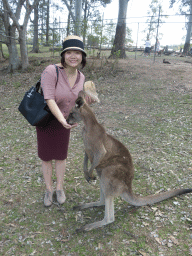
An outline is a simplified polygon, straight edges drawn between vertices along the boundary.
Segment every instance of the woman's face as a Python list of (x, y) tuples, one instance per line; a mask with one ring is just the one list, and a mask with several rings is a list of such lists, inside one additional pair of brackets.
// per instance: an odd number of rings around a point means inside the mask
[(82, 60), (82, 52), (77, 50), (69, 50), (64, 53), (65, 55), (65, 62), (67, 66), (74, 68), (76, 68), (81, 64)]

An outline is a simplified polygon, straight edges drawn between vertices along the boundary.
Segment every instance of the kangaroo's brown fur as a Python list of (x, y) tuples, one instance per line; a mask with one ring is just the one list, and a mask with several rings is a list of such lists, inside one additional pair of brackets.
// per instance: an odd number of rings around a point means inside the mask
[[(74, 208), (83, 209), (90, 207), (105, 205), (105, 215), (103, 220), (86, 225), (80, 230), (85, 230), (87, 231), (111, 223), (115, 220), (114, 213), (114, 204), (113, 202), (115, 197), (119, 196), (129, 203), (135, 206), (142, 206), (156, 203), (169, 198), (179, 195), (192, 192), (192, 189), (177, 189), (165, 192), (159, 194), (142, 197), (135, 195), (132, 190), (132, 181), (134, 177), (134, 168), (131, 156), (127, 148), (119, 141), (106, 133), (105, 130), (101, 124), (99, 124), (91, 108), (86, 104), (83, 91), (81, 91), (75, 105), (70, 114), (67, 120), (69, 124), (73, 124), (83, 120), (84, 124), (83, 133), (83, 139), (85, 148), (84, 167), (84, 174), (87, 181), (94, 180), (93, 172), (95, 168), (100, 179), (100, 201), (96, 202), (82, 204)], [(88, 171), (88, 159), (90, 160), (91, 166)]]

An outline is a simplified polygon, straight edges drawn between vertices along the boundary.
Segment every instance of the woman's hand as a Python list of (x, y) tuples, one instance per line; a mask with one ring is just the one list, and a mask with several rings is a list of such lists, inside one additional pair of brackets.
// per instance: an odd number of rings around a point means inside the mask
[(87, 104), (90, 105), (96, 102), (96, 100), (95, 100), (89, 96), (87, 95), (86, 94), (85, 99)]
[(45, 101), (47, 102), (47, 104), (49, 108), (52, 113), (63, 126), (67, 129), (71, 129), (77, 126), (79, 124), (74, 124), (72, 125), (68, 124), (66, 120), (58, 107), (55, 101), (56, 100), (50, 99)]
[(77, 127), (78, 124), (75, 124), (71, 125), (67, 123), (66, 119), (65, 119), (61, 121), (60, 121), (63, 126), (67, 129), (71, 129), (75, 127)]

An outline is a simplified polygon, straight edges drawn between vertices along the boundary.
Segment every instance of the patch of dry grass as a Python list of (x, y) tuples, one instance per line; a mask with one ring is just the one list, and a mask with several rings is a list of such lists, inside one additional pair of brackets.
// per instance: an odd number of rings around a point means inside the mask
[[(192, 254), (192, 199), (191, 194), (175, 198), (150, 206), (136, 208), (129, 205), (119, 198), (115, 199), (115, 222), (105, 227), (85, 233), (76, 233), (75, 229), (83, 225), (103, 218), (104, 208), (90, 209), (78, 212), (72, 210), (73, 206), (83, 201), (90, 202), (99, 198), (99, 181), (94, 185), (88, 184), (84, 179), (82, 171), (83, 155), (83, 145), (81, 135), (81, 124), (71, 133), (70, 147), (65, 182), (67, 201), (63, 206), (59, 206), (56, 202), (48, 209), (43, 206), (44, 183), (36, 150), (36, 137), (35, 128), (28, 125), (17, 110), (20, 101), (24, 93), (36, 80), (42, 70), (49, 63), (45, 62), (39, 66), (33, 65), (30, 73), (7, 75), (2, 75), (0, 85), (1, 98), (0, 107), (1, 132), (0, 155), (0, 255), (119, 255), (187, 255)], [(85, 73), (88, 80), (92, 79), (96, 84), (101, 101), (93, 107), (97, 117), (109, 133), (116, 137), (126, 145), (131, 152), (135, 165), (135, 179), (133, 184), (135, 193), (144, 195), (178, 187), (192, 187), (191, 134), (191, 116), (192, 92), (189, 84), (191, 73), (190, 64), (173, 58), (169, 67), (163, 65), (160, 57), (154, 65), (152, 58), (136, 60), (112, 61), (106, 60), (89, 60)]]

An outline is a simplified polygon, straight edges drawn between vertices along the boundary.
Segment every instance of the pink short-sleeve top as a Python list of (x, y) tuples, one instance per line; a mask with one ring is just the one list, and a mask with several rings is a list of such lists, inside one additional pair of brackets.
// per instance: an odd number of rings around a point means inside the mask
[(50, 99), (56, 100), (55, 101), (65, 118), (67, 118), (71, 109), (74, 105), (80, 91), (83, 90), (83, 87), (85, 79), (84, 75), (79, 71), (78, 72), (76, 81), (73, 87), (71, 88), (65, 71), (63, 67), (58, 67), (58, 82), (57, 79), (57, 74), (55, 65), (50, 65), (45, 68), (45, 69), (41, 75), (41, 85), (43, 92), (45, 100)]

